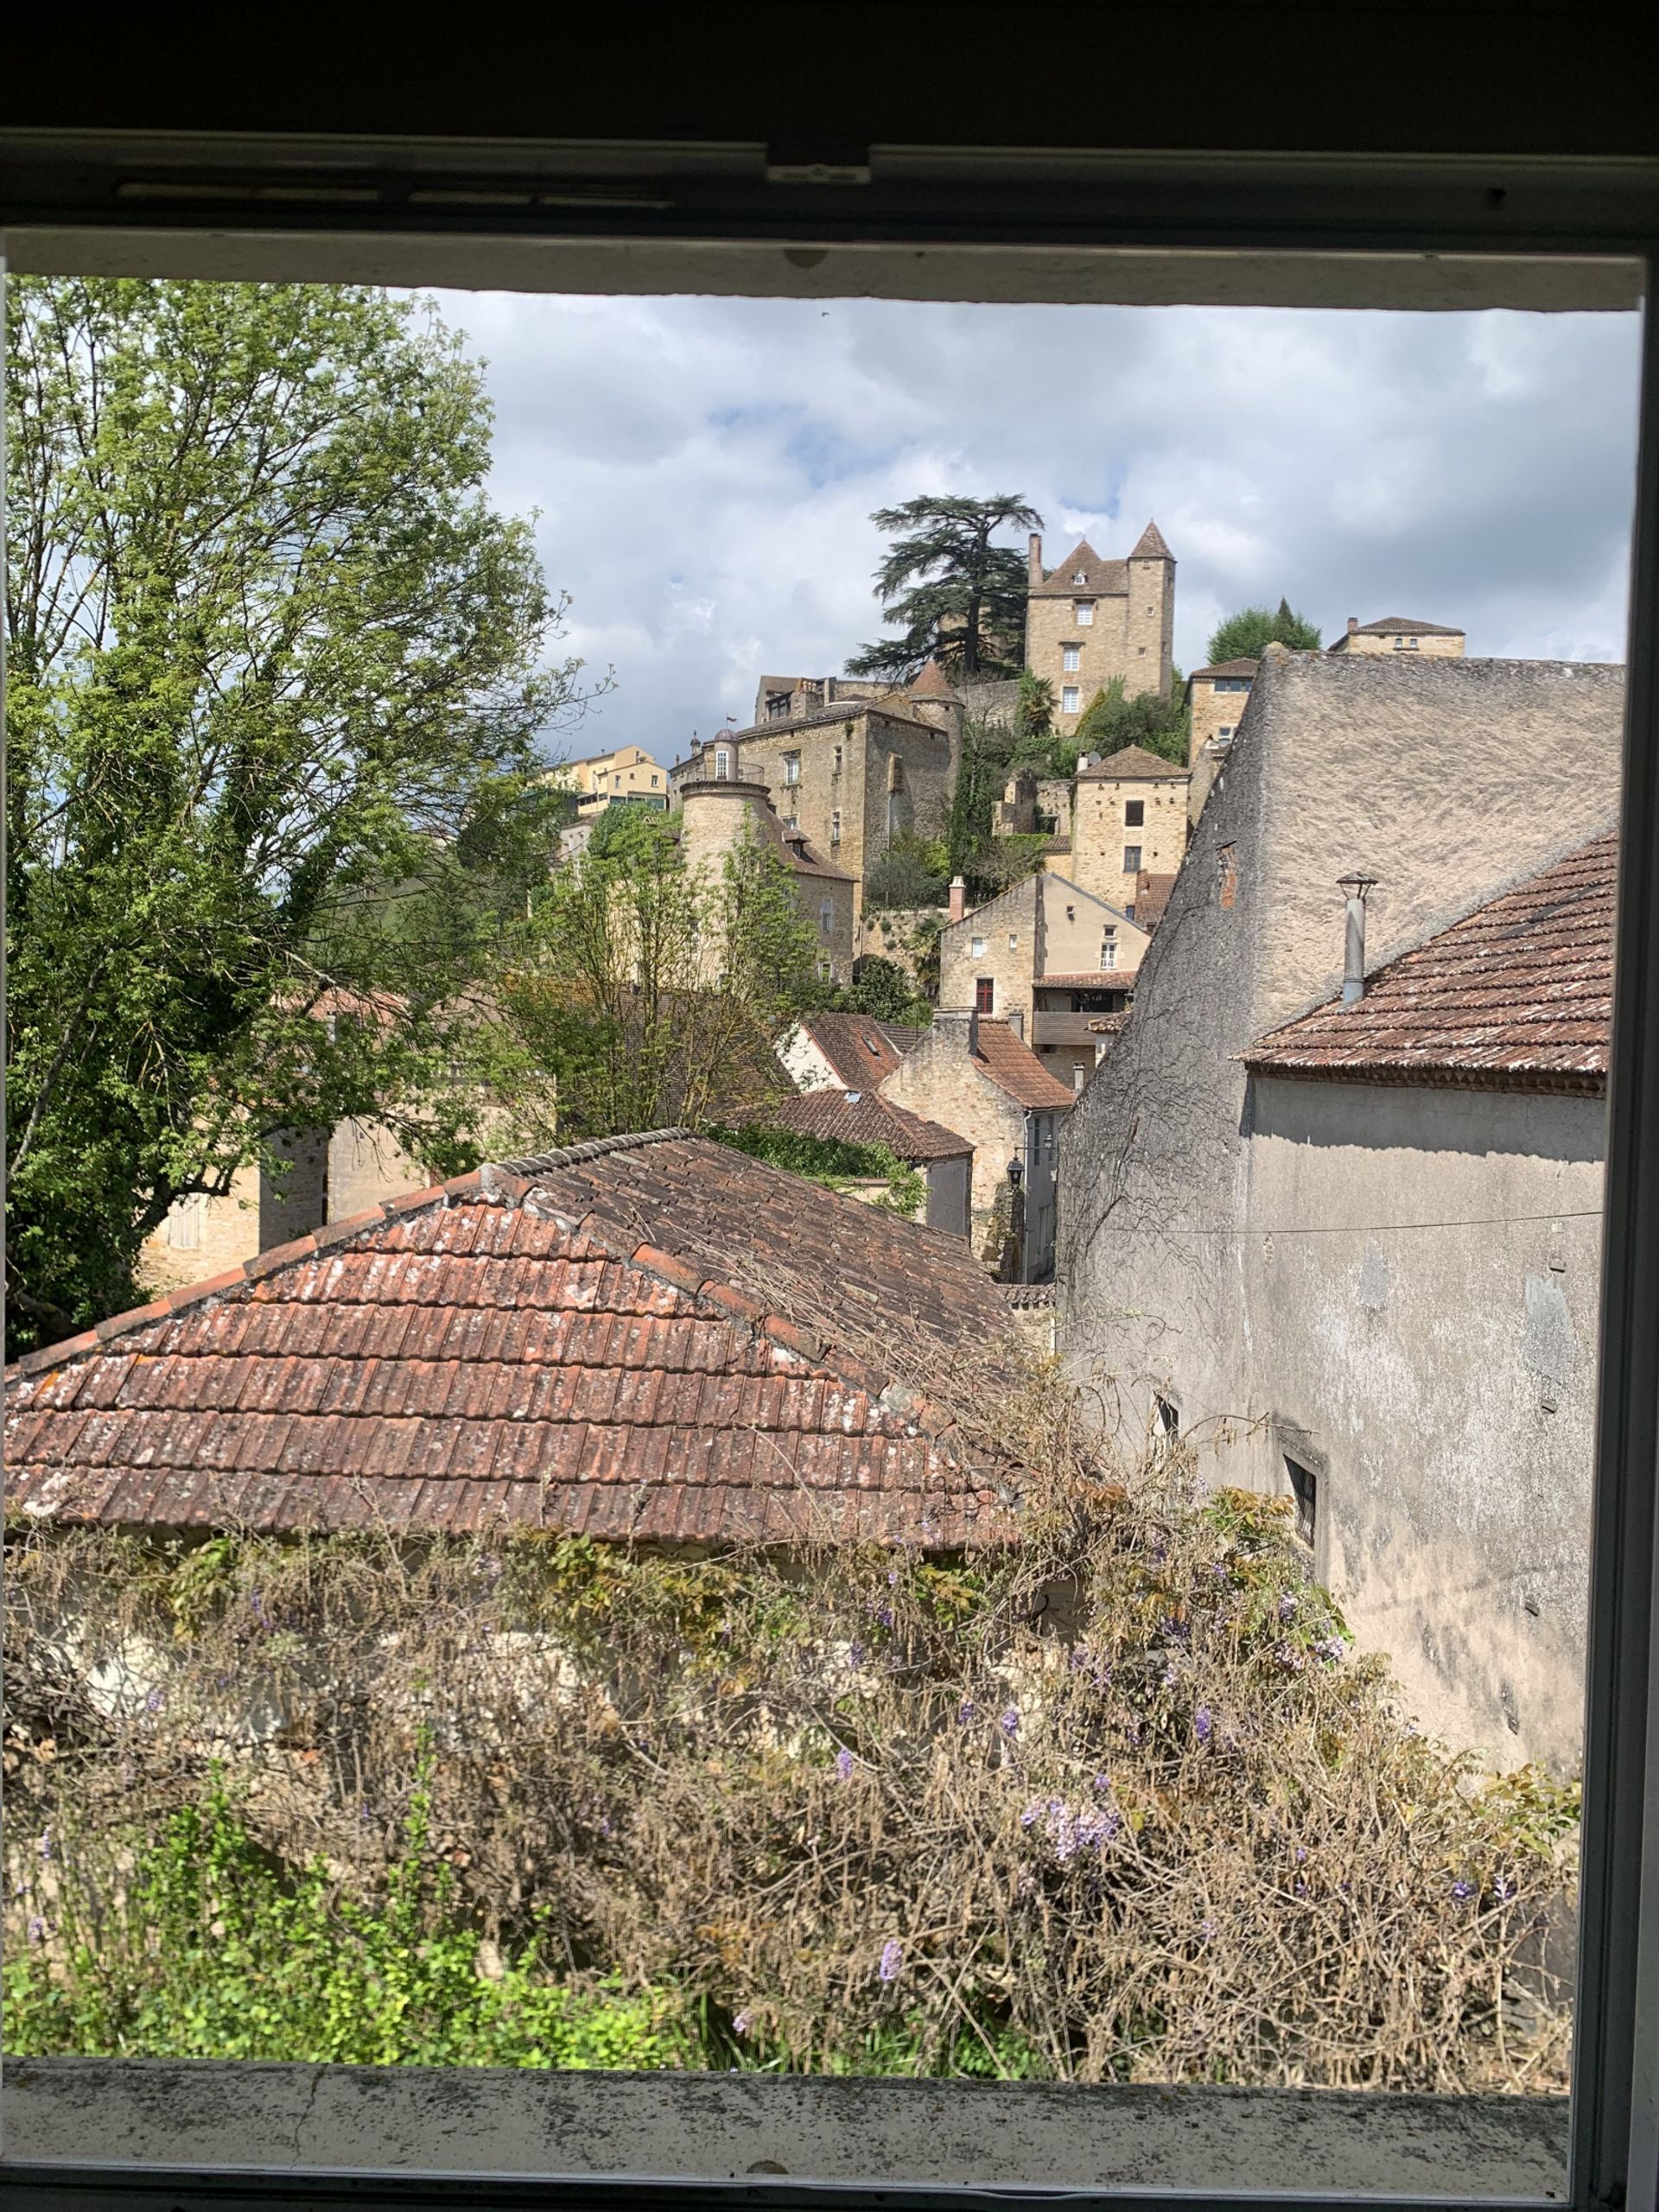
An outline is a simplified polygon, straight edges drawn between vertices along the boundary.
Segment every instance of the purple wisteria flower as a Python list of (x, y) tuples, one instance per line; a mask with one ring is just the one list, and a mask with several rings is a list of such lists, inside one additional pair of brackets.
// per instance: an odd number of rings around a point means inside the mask
[(1208, 1709), (1201, 1707), (1197, 1711), (1194, 1719), (1194, 1733), (1200, 1745), (1207, 1745), (1211, 1740), (1213, 1731), (1212, 1719)]
[(1517, 1883), (1511, 1878), (1501, 1875), (1495, 1878), (1493, 1885), (1493, 1895), (1496, 1901), (1501, 1904), (1512, 1901), (1517, 1894)]
[(972, 1723), (976, 1716), (976, 1707), (973, 1700), (964, 1700), (959, 1707), (958, 1717), (959, 1725), (966, 1726)]
[(1466, 1902), (1476, 1895), (1475, 1885), (1464, 1878), (1453, 1881), (1451, 1886), (1451, 1895), (1458, 1902)]
[(897, 1980), (903, 1968), (904, 1953), (902, 1945), (895, 1939), (889, 1938), (884, 1945), (878, 1968), (879, 1979), (888, 1985)]
[(1281, 1666), (1290, 1671), (1301, 1671), (1306, 1666), (1305, 1654), (1286, 1641), (1276, 1647), (1275, 1656)]
[(158, 1686), (150, 1689), (145, 1699), (145, 1709), (151, 1713), (158, 1713), (162, 1710), (165, 1701), (162, 1691)]
[(29, 1917), (28, 1923), (28, 1940), (35, 1942), (44, 1942), (47, 1931), (46, 1923), (41, 1916), (34, 1915)]
[(1213, 1919), (1206, 1916), (1200, 1923), (1198, 1933), (1200, 1940), (1206, 1942), (1212, 1940), (1216, 1933), (1216, 1924)]
[(1105, 1794), (1109, 1793), (1112, 1786), (1110, 1776), (1104, 1772), (1100, 1772), (1094, 1777), (1092, 1787), (1097, 1793)]
[(1323, 1662), (1333, 1665), (1340, 1662), (1346, 1655), (1346, 1646), (1342, 1637), (1333, 1635), (1316, 1643), (1313, 1647), (1314, 1653)]
[(1020, 1728), (1020, 1716), (1017, 1708), (1009, 1707), (1001, 1713), (999, 1724), (1005, 1736), (1011, 1739), (1017, 1737)]
[(1046, 1800), (1033, 1800), (1020, 1815), (1021, 1826), (1029, 1830), (1040, 1826), (1058, 1864), (1065, 1865), (1082, 1849), (1102, 1850), (1122, 1827), (1122, 1817), (1116, 1810), (1090, 1805), (1073, 1812), (1060, 1797)]
[(840, 1779), (844, 1782), (849, 1780), (853, 1775), (855, 1764), (853, 1755), (849, 1749), (843, 1747), (837, 1751), (836, 1762), (836, 1771)]
[(1277, 1606), (1278, 1617), (1281, 1622), (1288, 1622), (1294, 1615), (1298, 1607), (1298, 1598), (1293, 1593), (1286, 1592), (1280, 1597)]
[(860, 1642), (855, 1640), (849, 1644), (846, 1664), (853, 1670), (861, 1669), (865, 1663), (867, 1656), (866, 1648)]
[(39, 1855), (44, 1859), (49, 1859), (54, 1856), (53, 1829), (49, 1824), (42, 1832), (38, 1840)]
[(896, 1568), (889, 1570), (887, 1577), (888, 1587), (895, 1587), (899, 1580), (899, 1572)]
[(271, 1624), (264, 1606), (262, 1590), (255, 1589), (250, 1595), (250, 1608), (261, 1626), (269, 1630)]
[(747, 2037), (750, 2032), (753, 2024), (753, 2014), (746, 2009), (734, 2015), (733, 2024), (734, 2033), (740, 2037)]
[(1179, 1679), (1178, 1671), (1173, 1662), (1166, 1663), (1160, 1678), (1161, 1686), (1167, 1689), (1176, 1688)]

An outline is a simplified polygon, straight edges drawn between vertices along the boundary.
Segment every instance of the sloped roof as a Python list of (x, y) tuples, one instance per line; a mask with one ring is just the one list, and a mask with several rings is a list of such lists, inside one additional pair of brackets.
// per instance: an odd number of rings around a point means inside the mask
[(883, 1146), (910, 1165), (972, 1155), (973, 1144), (942, 1125), (913, 1114), (869, 1090), (844, 1090), (828, 1086), (785, 1096), (745, 1116), (747, 1120), (816, 1137), (860, 1145)]
[(1062, 1110), (1071, 1107), (1076, 1095), (1069, 1086), (1059, 1082), (1026, 1043), (1014, 1034), (1005, 1021), (982, 1017), (977, 1021), (977, 1058), (985, 1075), (1028, 1110)]
[(1461, 626), (1447, 626), (1403, 616), (1391, 616), (1358, 626), (1351, 632), (1345, 630), (1336, 638), (1327, 650), (1332, 652), (1341, 651), (1351, 636), (1374, 636), (1392, 633), (1424, 635), (1461, 636), (1465, 634)]
[(872, 1090), (896, 1069), (905, 1052), (912, 1047), (921, 1033), (893, 1024), (885, 1024), (862, 1014), (824, 1012), (804, 1017), (801, 1026), (830, 1065), (841, 1084), (850, 1090)]
[(1580, 849), (1379, 970), (1351, 1007), (1334, 1000), (1262, 1038), (1241, 1057), (1252, 1071), (1284, 1076), (1391, 1083), (1468, 1084), (1488, 1088), (1599, 1093), (1605, 1085), (1611, 1027), (1616, 841), (1610, 834)]
[(798, 874), (836, 881), (852, 882), (854, 877), (818, 855), (809, 839), (799, 832), (782, 831), (783, 857), (791, 870)]
[(1094, 779), (1111, 780), (1188, 779), (1191, 771), (1140, 746), (1132, 744), (1103, 758), (1096, 765), (1077, 769), (1077, 780)]
[(1259, 671), (1260, 660), (1250, 657), (1237, 657), (1224, 662), (1209, 665), (1194, 670), (1189, 680), (1220, 677), (1254, 677)]
[[(1045, 570), (1042, 581), (1028, 587), (1028, 596), (1115, 595), (1128, 592), (1128, 564), (1121, 560), (1107, 561), (1096, 553), (1085, 537), (1053, 569)], [(1084, 570), (1087, 582), (1080, 585), (1073, 582), (1075, 571)]]
[(1128, 991), (1133, 988), (1137, 973), (1135, 967), (1047, 973), (1035, 978), (1034, 988), (1039, 990), (1053, 988)]
[(936, 659), (930, 658), (906, 689), (908, 696), (918, 698), (929, 697), (954, 700), (957, 696)]
[(1150, 931), (1162, 918), (1177, 880), (1177, 872), (1153, 872), (1142, 870), (1137, 874), (1134, 918), (1136, 924)]
[(401, 1198), (17, 1363), (8, 1375), (9, 1502), (33, 1516), (155, 1529), (466, 1530), (512, 1524), (646, 1542), (874, 1539), (948, 1548), (1011, 1530), (989, 1471), (975, 1467), (934, 1393), (978, 1363), (981, 1389), (1007, 1388), (998, 1294), (961, 1240), (912, 1224), (712, 1143), (664, 1131), (586, 1144)]
[(1173, 561), (1174, 557), (1154, 520), (1150, 520), (1128, 556), (1130, 560), (1150, 559)]

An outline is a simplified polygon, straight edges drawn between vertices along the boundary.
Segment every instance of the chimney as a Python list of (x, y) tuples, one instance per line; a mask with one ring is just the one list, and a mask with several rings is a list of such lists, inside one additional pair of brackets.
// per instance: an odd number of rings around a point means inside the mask
[(1346, 627), (1347, 634), (1351, 635), (1357, 632), (1359, 626), (1357, 616), (1351, 614), (1346, 620)]
[(965, 879), (958, 874), (950, 884), (948, 918), (951, 924), (962, 920), (965, 914)]
[(1003, 1017), (1011, 1033), (1023, 1040), (1024, 1032), (1024, 1014), (1022, 1009), (1008, 1009)]
[(1028, 588), (1035, 588), (1043, 582), (1042, 556), (1042, 539), (1039, 534), (1033, 532), (1028, 538)]
[(1338, 880), (1345, 899), (1344, 964), (1342, 998), (1344, 1006), (1358, 1002), (1364, 995), (1366, 899), (1378, 880), (1357, 871)]
[(1085, 1063), (1075, 1063), (1072, 1071), (1072, 1084), (1075, 1095), (1081, 1096), (1086, 1086), (1090, 1071)]

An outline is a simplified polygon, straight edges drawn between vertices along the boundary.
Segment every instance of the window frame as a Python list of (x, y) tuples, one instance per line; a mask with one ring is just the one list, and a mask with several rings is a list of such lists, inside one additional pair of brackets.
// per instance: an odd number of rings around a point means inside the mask
[[(1647, 2211), (1659, 2177), (1659, 1814), (1646, 1806), (1649, 1775), (1659, 1783), (1655, 1471), (1659, 1455), (1659, 363), (1651, 276), (1659, 255), (1659, 200), (1644, 164), (1605, 157), (1331, 156), (1203, 152), (1126, 160), (1111, 155), (1018, 157), (930, 149), (931, 168), (899, 194), (848, 201), (855, 177), (831, 176), (842, 198), (762, 162), (688, 214), (663, 188), (682, 149), (605, 142), (610, 192), (638, 178), (637, 201), (551, 195), (530, 238), (612, 249), (621, 280), (600, 289), (671, 289), (629, 281), (622, 264), (643, 237), (663, 264), (696, 243), (797, 241), (891, 245), (912, 258), (918, 224), (945, 245), (1109, 248), (1134, 256), (1262, 254), (1279, 266), (1277, 299), (1313, 255), (1376, 264), (1374, 289), (1434, 281), (1421, 257), (1637, 258), (1647, 264), (1632, 563), (1599, 1332), (1595, 1499), (1592, 1534), (1579, 1987), (1573, 2071), (1571, 2182), (1554, 2212)], [(485, 270), (493, 242), (524, 245), (529, 224), (451, 188), (469, 148), (480, 173), (499, 165), (500, 149), (482, 138), (398, 142), (399, 192), (366, 210), (362, 190), (295, 192), (295, 165), (353, 180), (365, 172), (358, 141), (192, 132), (188, 149), (134, 132), (16, 133), (0, 145), (14, 266), (100, 273), (310, 276), (314, 279), (451, 284), (469, 246)], [(965, 2201), (962, 2190), (877, 2179), (821, 2185), (745, 2175), (728, 2182), (588, 2175), (532, 2180), (434, 2174), (45, 2163), (10, 2160), (0, 2168), (16, 2212), (48, 2205), (159, 2202), (557, 2203), (937, 2205)], [(1223, 2183), (1200, 2190), (1154, 2186), (1063, 2192), (1069, 2205), (1240, 2205), (1265, 2200)], [(119, 194), (148, 170), (224, 179), (168, 200)], [(1398, 2207), (1530, 2202), (1428, 2193), (1370, 2199)], [(393, 249), (413, 241), (451, 248), (415, 279)], [(582, 171), (582, 149), (536, 142), (556, 175)], [(1302, 2212), (1354, 2202), (1339, 2190), (1299, 2195)], [(1510, 171), (1526, 173), (1525, 212), (1505, 213)], [(1046, 194), (1042, 162), (1065, 194), (1063, 215)], [(824, 288), (798, 275), (787, 281), (802, 296)], [(259, 205), (257, 179), (278, 205)]]

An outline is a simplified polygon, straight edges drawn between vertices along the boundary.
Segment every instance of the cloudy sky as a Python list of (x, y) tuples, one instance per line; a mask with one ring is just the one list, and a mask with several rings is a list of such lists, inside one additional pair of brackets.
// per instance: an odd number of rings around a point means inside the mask
[(1178, 559), (1176, 659), (1190, 670), (1218, 618), (1243, 604), (1289, 599), (1331, 638), (1345, 621), (1396, 613), (1464, 625), (1476, 655), (1621, 658), (1634, 452), (1638, 330), (1635, 315), (1400, 315), (1273, 310), (554, 297), (442, 294), (439, 310), (486, 359), (497, 412), (493, 496), (512, 512), (534, 510), (548, 579), (572, 597), (566, 647), (617, 683), (564, 747), (577, 753), (635, 741), (669, 761), (731, 716), (748, 720), (758, 673), (830, 673), (881, 627), (869, 580), (883, 546), (869, 511), (925, 493), (1020, 494), (1043, 514), (1050, 566), (1084, 533), (1103, 556), (1121, 556), (1154, 516)]

